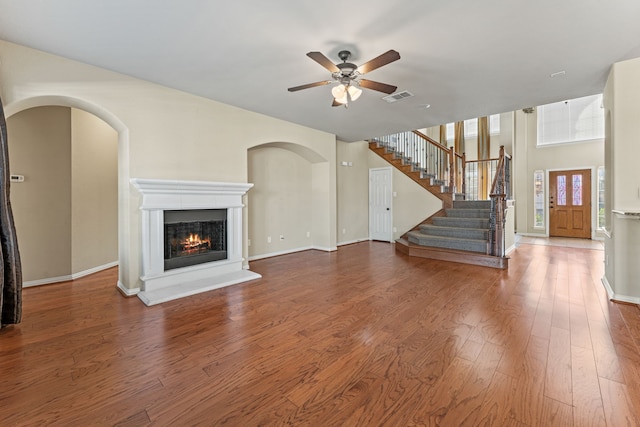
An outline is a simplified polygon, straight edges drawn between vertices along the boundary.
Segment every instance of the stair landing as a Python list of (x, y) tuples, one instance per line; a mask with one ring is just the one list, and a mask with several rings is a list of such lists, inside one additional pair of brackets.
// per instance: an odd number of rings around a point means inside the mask
[(408, 241), (402, 238), (395, 241), (395, 251), (406, 255), (431, 259), (455, 262), (501, 269), (507, 269), (509, 257), (499, 257), (473, 252), (449, 249), (422, 246)]

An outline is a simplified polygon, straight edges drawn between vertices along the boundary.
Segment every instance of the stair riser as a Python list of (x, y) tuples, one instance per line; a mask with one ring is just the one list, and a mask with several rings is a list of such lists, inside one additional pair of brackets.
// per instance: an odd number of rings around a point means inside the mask
[(434, 225), (438, 226), (449, 227), (476, 228), (489, 229), (489, 220), (480, 219), (462, 218), (440, 217), (434, 217), (432, 220)]
[(467, 208), (463, 209), (457, 208), (452, 209), (447, 209), (446, 212), (448, 217), (467, 218), (489, 218), (490, 214), (490, 210), (480, 209), (475, 209)]
[(453, 207), (456, 209), (491, 209), (491, 201), (471, 201), (459, 200), (455, 200)]
[(485, 230), (479, 230), (464, 228), (437, 227), (425, 225), (420, 225), (420, 233), (427, 235), (448, 237), (465, 238), (481, 240), (488, 240), (489, 231)]
[(449, 240), (441, 238), (434, 239), (427, 236), (423, 237), (416, 237), (413, 235), (409, 235), (408, 238), (409, 242), (423, 246), (468, 251), (470, 252), (485, 253), (487, 248), (486, 242), (476, 242), (453, 240)]

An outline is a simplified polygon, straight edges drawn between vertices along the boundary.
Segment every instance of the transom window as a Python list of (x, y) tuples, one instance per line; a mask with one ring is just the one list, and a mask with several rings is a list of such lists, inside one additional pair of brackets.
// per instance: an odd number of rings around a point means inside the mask
[(604, 110), (602, 106), (602, 94), (599, 94), (540, 106), (537, 109), (537, 142), (538, 146), (595, 140), (604, 138)]
[[(476, 137), (478, 134), (478, 118), (472, 118), (464, 121), (464, 137)], [(489, 116), (489, 125), (490, 135), (496, 135), (500, 134), (500, 114), (494, 114)], [(447, 139), (449, 142), (453, 141), (455, 132), (455, 123), (453, 122), (446, 125), (447, 129)]]

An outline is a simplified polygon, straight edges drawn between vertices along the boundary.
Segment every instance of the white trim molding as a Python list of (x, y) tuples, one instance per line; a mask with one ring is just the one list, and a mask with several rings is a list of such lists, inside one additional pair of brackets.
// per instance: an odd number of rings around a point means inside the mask
[(634, 297), (617, 294), (614, 292), (606, 276), (601, 277), (601, 281), (604, 286), (610, 300), (616, 302), (636, 304), (640, 305), (640, 297)]
[(75, 280), (110, 268), (118, 266), (118, 260), (113, 262), (109, 263), (79, 272), (68, 275), (56, 277), (41, 279), (30, 281), (25, 282), (21, 285), (24, 287), (31, 287), (43, 285), (52, 284)]
[[(249, 183), (235, 183), (146, 179), (134, 179), (130, 181), (141, 195), (141, 247), (142, 273), (140, 279), (143, 284), (142, 289), (137, 295), (147, 306), (194, 294), (262, 277), (244, 268), (242, 255), (243, 241), (242, 198), (253, 185)], [(227, 259), (174, 269), (164, 271), (164, 210), (194, 210), (197, 209), (227, 209)]]
[(118, 281), (117, 286), (117, 288), (124, 296), (128, 297), (135, 296), (140, 292), (140, 288), (136, 288), (130, 289), (125, 287), (121, 281)]

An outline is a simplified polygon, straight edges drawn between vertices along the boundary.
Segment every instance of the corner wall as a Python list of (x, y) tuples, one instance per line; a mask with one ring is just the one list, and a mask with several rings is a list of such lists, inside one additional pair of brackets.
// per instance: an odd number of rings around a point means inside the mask
[(66, 279), (71, 273), (71, 126), (71, 112), (69, 108), (57, 107), (44, 107), (25, 110), (19, 114), (7, 118), (10, 165), (10, 173), (24, 175), (24, 182), (12, 183), (10, 195), (23, 271), (23, 279), (25, 283), (55, 278)]
[(25, 182), (12, 184), (11, 197), (22, 261), (25, 286), (70, 280), (116, 264), (118, 259), (117, 240), (117, 136), (112, 128), (91, 114), (66, 107), (38, 107), (25, 110), (7, 119), (10, 149), (11, 173), (25, 175)]
[(605, 195), (605, 206), (612, 208), (606, 212), (608, 231), (605, 241), (605, 273), (603, 281), (610, 298), (621, 301), (640, 304), (640, 264), (637, 257), (640, 252), (640, 218), (612, 212), (615, 211), (640, 213), (640, 175), (638, 171), (637, 160), (640, 156), (640, 145), (637, 140), (640, 133), (640, 86), (638, 78), (640, 74), (640, 58), (613, 64), (605, 89), (604, 101), (607, 120), (605, 148), (607, 170), (605, 178), (607, 182), (607, 189), (612, 188)]

